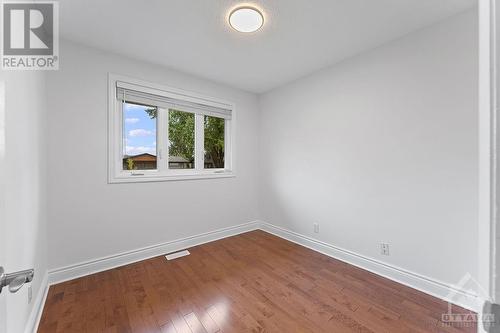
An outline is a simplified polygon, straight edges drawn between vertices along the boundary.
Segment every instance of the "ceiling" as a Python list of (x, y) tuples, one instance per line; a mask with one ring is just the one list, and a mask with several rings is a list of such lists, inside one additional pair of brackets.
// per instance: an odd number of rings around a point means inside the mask
[[(60, 33), (63, 38), (83, 44), (118, 53), (137, 59), (164, 66), (256, 93), (265, 92), (317, 70), (426, 26), (475, 6), (477, 0), (266, 0), (250, 2), (227, 0), (151, 0), (147, 1), (129, 0), (60, 0)], [(242, 34), (234, 31), (227, 25), (227, 13), (238, 4), (253, 4), (264, 11), (265, 26), (254, 34)]]

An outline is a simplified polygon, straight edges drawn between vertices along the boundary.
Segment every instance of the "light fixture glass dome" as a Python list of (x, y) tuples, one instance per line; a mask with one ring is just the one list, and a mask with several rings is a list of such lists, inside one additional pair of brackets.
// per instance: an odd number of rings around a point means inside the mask
[(240, 7), (235, 9), (230, 13), (229, 18), (229, 23), (231, 27), (240, 32), (248, 33), (253, 32), (258, 30), (262, 27), (264, 22), (264, 18), (261, 12), (255, 8), (249, 7)]

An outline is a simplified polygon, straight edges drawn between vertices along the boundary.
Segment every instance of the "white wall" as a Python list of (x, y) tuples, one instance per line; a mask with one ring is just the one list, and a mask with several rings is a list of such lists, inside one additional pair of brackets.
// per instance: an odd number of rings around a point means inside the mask
[[(254, 95), (185, 74), (64, 41), (61, 46), (61, 70), (48, 74), (48, 169), (49, 267), (53, 269), (238, 224), (260, 219), (391, 265), (408, 270), (445, 284), (455, 284), (467, 271), (476, 276), (477, 244), (477, 54), (476, 13), (471, 11), (346, 61), (263, 95), (260, 100)], [(124, 75), (197, 92), (235, 102), (237, 106), (237, 178), (154, 183), (107, 184), (107, 72)], [(379, 255), (379, 242), (391, 243), (391, 256)], [(321, 233), (313, 234), (313, 222), (321, 223)]]
[[(262, 219), (268, 222), (373, 259), (417, 273), (447, 284), (456, 283), (467, 271), (476, 276), (477, 242), (478, 133), (477, 128), (477, 23), (475, 11), (470, 11), (309, 76), (263, 95), (261, 99), (261, 178), (260, 203)], [(390, 242), (391, 256), (380, 256), (380, 242)], [(320, 234), (313, 233), (313, 222), (320, 222)]]
[(0, 264), (9, 272), (27, 269), (35, 267), (35, 276), (32, 284), (33, 288), (33, 302), (28, 304), (27, 287), (22, 288), (17, 294), (12, 294), (5, 290), (0, 297), (6, 297), (7, 303), (7, 332), (23, 332), (31, 312), (37, 294), (44, 292), (43, 278), (47, 271), (46, 194), (46, 144), (45, 140), (46, 124), (46, 103), (45, 76), (44, 72), (0, 71), (0, 80), (5, 82), (5, 175), (5, 213), (5, 220), (1, 224), (5, 240), (6, 260)]
[[(49, 74), (48, 81), (49, 114), (48, 161), (50, 239), (49, 250), (49, 268), (56, 268), (222, 228), (256, 220), (258, 216), (257, 194), (258, 102), (254, 95), (170, 70), (132, 60), (67, 42), (61, 44), (60, 70)], [(107, 78), (108, 72), (115, 73), (204, 94), (234, 102), (237, 114), (236, 154), (237, 178), (147, 183), (107, 184)]]

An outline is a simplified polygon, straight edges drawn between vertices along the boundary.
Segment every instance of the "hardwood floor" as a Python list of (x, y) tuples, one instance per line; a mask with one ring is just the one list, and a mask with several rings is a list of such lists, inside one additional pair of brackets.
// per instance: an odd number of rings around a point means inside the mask
[[(55, 285), (50, 288), (38, 332), (153, 332), (176, 333), (251, 332), (476, 332), (476, 327), (448, 327), (441, 322), (441, 315), (448, 311), (447, 303), (428, 295), (261, 231), (255, 231), (190, 248), (191, 255), (170, 261), (162, 256)], [(458, 307), (453, 307), (453, 313), (473, 313)]]

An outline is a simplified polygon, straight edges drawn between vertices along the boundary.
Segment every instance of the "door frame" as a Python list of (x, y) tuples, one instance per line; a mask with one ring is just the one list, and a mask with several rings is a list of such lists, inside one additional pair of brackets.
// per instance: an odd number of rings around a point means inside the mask
[[(495, 284), (496, 268), (496, 231), (498, 223), (497, 207), (498, 207), (497, 195), (500, 189), (498, 163), (499, 165), (499, 157), (497, 152), (499, 135), (498, 130), (497, 85), (497, 66), (500, 62), (497, 60), (496, 29), (498, 18), (496, 14), (497, 0), (479, 0), (478, 6), (479, 24), (479, 133), (479, 184), (478, 193), (479, 197), (478, 226), (478, 280), (483, 293), (480, 298), (482, 305), (488, 298), (492, 301), (499, 302)], [(478, 332), (485, 332), (481, 323), (478, 327)]]
[[(5, 141), (5, 82), (0, 80), (0, 266), (4, 265), (6, 261), (5, 232), (2, 232), (6, 229), (5, 222), (5, 199), (4, 197), (5, 193), (4, 189), (5, 189)], [(7, 311), (6, 288), (0, 295), (0, 333), (6, 333), (7, 329)]]

